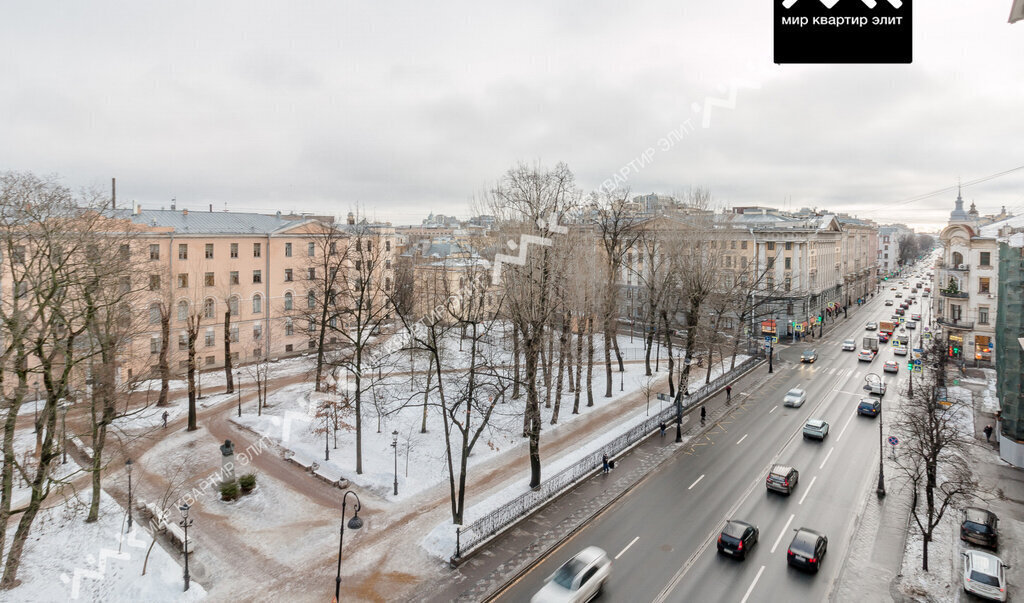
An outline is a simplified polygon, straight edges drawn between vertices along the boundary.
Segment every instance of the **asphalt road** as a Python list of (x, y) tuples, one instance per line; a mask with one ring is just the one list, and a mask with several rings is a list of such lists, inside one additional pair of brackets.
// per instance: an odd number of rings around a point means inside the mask
[[(879, 440), (878, 419), (855, 415), (867, 372), (882, 375), (889, 388), (882, 407), (895, 403), (906, 376), (907, 357), (895, 357), (901, 366), (897, 375), (882, 373), (882, 363), (894, 358), (886, 343), (872, 363), (858, 361), (855, 352), (841, 352), (841, 340), (850, 337), (860, 343), (866, 322), (888, 319), (892, 312), (882, 301), (894, 293), (886, 290), (848, 319), (827, 324), (825, 338), (781, 349), (775, 364), (776, 375), (755, 392), (733, 392), (733, 410), (703, 435), (690, 442), (684, 450), (500, 594), (499, 601), (528, 601), (553, 571), (584, 546), (597, 545), (614, 557), (612, 576), (604, 590), (604, 601), (734, 601), (825, 600), (838, 574), (852, 535), (858, 503), (877, 480)], [(808, 527), (827, 534), (829, 541), (828, 551), (818, 575), (803, 574), (786, 566), (786, 551), (796, 527)], [(761, 539), (744, 562), (718, 556), (715, 541), (725, 519), (738, 518), (759, 526)], [(800, 471), (799, 483), (791, 497), (767, 492), (764, 483), (768, 468), (774, 461), (791, 465)], [(826, 419), (831, 431), (823, 442), (802, 439), (802, 426), (809, 417)], [(800, 408), (782, 407), (783, 395), (794, 386), (807, 390), (807, 402)], [(817, 349), (819, 359), (813, 364), (799, 364), (800, 353), (807, 348)], [(920, 298), (907, 314), (920, 312)]]

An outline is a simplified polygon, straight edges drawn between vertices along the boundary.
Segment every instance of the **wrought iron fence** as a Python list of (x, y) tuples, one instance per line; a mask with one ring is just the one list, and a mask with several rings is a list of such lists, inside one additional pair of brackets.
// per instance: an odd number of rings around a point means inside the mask
[[(519, 496), (458, 530), (455, 555), (451, 558), (453, 562), (464, 554), (478, 547), (504, 529), (525, 518), (534, 510), (601, 467), (604, 454), (614, 457), (658, 428), (662, 422), (669, 426), (676, 418), (676, 409), (674, 405), (670, 405), (598, 449), (541, 483), (538, 487)], [(723, 374), (683, 398), (683, 410), (691, 408), (761, 361), (765, 355), (761, 352), (750, 357), (738, 364), (734, 369)]]

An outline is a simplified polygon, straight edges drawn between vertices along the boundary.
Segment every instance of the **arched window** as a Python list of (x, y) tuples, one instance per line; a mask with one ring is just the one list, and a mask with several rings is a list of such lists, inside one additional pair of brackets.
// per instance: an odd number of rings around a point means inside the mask
[(284, 310), (293, 310), (293, 294), (290, 292), (286, 292), (284, 296)]
[(954, 267), (958, 266), (964, 263), (963, 255), (959, 252), (954, 251), (952, 255), (952, 263)]
[(185, 300), (180, 300), (177, 305), (177, 319), (180, 321), (185, 321), (188, 317), (189, 303)]
[(215, 318), (216, 305), (214, 300), (211, 298), (207, 298), (204, 302), (204, 307), (203, 314), (205, 319), (211, 319)]
[(259, 294), (254, 294), (252, 301), (252, 310), (254, 314), (258, 314), (262, 312), (262, 296)]
[(316, 307), (316, 296), (315, 292), (311, 290), (307, 295), (307, 302), (308, 308), (312, 309)]

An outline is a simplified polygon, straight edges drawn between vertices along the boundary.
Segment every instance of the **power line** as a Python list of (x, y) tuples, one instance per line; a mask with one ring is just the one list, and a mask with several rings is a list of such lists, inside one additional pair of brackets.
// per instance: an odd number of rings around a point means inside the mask
[(955, 186), (952, 186), (899, 201), (895, 202), (889, 205), (905, 205), (928, 199), (935, 196), (948, 194), (961, 188), (971, 186), (992, 180), (1017, 171), (1024, 170), (1024, 165), (962, 183)]

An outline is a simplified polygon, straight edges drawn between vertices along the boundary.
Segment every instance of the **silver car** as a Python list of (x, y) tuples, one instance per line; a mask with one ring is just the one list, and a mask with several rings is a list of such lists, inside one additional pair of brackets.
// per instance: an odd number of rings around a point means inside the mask
[(1010, 567), (1002, 563), (1001, 559), (991, 554), (979, 551), (971, 550), (962, 553), (963, 559), (963, 586), (964, 590), (986, 599), (1001, 601), (1007, 601), (1007, 585), (1004, 570)]
[(599, 596), (603, 589), (604, 584), (610, 575), (611, 561), (605, 551), (599, 547), (589, 546), (563, 564), (555, 573), (548, 577), (547, 582), (538, 593), (531, 598), (531, 603), (581, 603)]
[(784, 406), (791, 407), (801, 407), (806, 400), (806, 391), (798, 388), (793, 388), (787, 392), (784, 398)]
[(805, 423), (802, 432), (804, 438), (810, 438), (824, 440), (829, 431), (829, 425), (825, 420), (812, 418)]
[(857, 346), (854, 339), (847, 339), (843, 341), (842, 348), (843, 351), (856, 351)]

